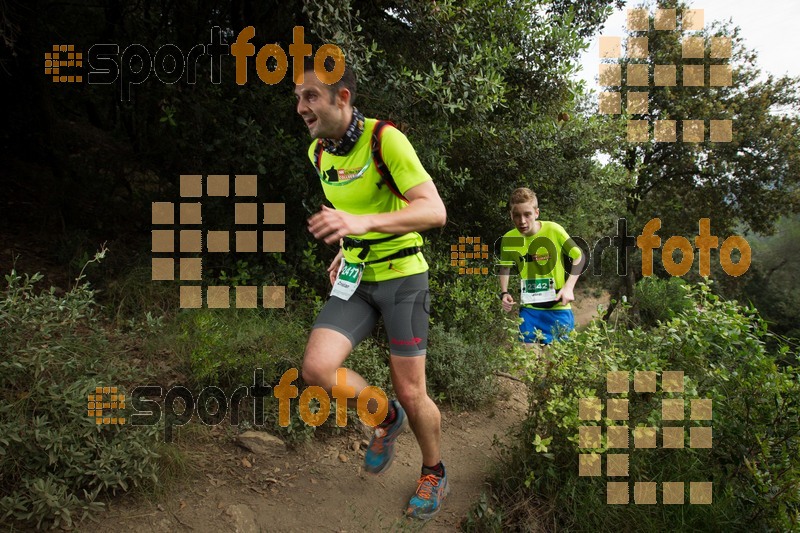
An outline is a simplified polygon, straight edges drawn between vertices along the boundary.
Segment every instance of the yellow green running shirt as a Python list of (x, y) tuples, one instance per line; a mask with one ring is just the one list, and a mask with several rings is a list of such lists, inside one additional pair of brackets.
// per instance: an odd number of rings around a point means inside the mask
[[(372, 157), (371, 144), (372, 134), (377, 120), (367, 118), (363, 132), (353, 148), (345, 156), (337, 156), (323, 151), (320, 165), (321, 173), (320, 178), (324, 193), (335, 209), (358, 215), (394, 212), (406, 207), (407, 203), (393, 194), (386, 185), (377, 186), (382, 181)], [(402, 194), (417, 185), (432, 179), (423, 167), (411, 144), (403, 133), (393, 127), (385, 127), (381, 134), (381, 154), (386, 166), (390, 169), (398, 189)], [(380, 262), (365, 266), (362, 281), (383, 281), (425, 272), (429, 268), (422, 253), (393, 260)], [(385, 257), (403, 249), (414, 246), (422, 246), (423, 241), (419, 232), (411, 232), (388, 241), (371, 245), (370, 252), (363, 261), (367, 262)], [(344, 251), (344, 258), (350, 263), (360, 263), (360, 247)], [(348, 235), (352, 238), (375, 239), (388, 237), (392, 234), (370, 232), (362, 235)], [(308, 154), (316, 170), (314, 154), (318, 140), (314, 140), (309, 147)], [(329, 181), (331, 175), (337, 176), (339, 181)]]
[[(566, 278), (566, 274), (562, 257), (565, 243), (571, 239), (565, 229), (555, 222), (541, 221), (541, 229), (533, 235), (525, 237), (515, 228), (503, 235), (501, 243), (500, 266), (511, 266), (516, 265), (522, 279), (531, 279), (554, 278), (556, 292), (562, 288)], [(581, 249), (576, 245), (569, 250), (569, 256), (576, 261), (581, 255)], [(571, 309), (571, 305), (564, 305), (558, 304), (545, 310)], [(533, 256), (534, 261), (522, 261), (523, 257), (528, 254)], [(539, 309), (533, 304), (524, 304), (523, 307)]]

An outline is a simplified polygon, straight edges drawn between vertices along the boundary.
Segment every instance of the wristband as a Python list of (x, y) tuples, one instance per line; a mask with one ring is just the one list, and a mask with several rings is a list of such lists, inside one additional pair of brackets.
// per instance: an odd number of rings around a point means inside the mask
[(501, 301), (503, 299), (504, 295), (509, 294), (511, 294), (507, 291), (504, 291), (500, 293), (498, 297)]

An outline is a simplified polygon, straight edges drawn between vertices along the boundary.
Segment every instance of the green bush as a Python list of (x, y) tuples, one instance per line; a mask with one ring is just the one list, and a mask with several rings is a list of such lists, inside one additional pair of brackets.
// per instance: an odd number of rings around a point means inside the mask
[[(253, 372), (259, 368), (263, 370), (263, 383), (275, 386), (285, 372), (291, 368), (301, 371), (303, 354), (311, 326), (296, 315), (279, 310), (263, 310), (229, 309), (225, 310), (201, 309), (181, 314), (176, 325), (177, 334), (164, 339), (164, 344), (173, 348), (184, 363), (190, 382), (188, 386), (199, 392), (204, 386), (215, 385), (230, 393), (239, 386), (253, 384)], [(344, 365), (360, 373), (372, 386), (378, 386), (390, 395), (390, 374), (388, 362), (388, 349), (374, 338), (366, 338), (353, 352)], [(291, 401), (290, 425), (284, 428), (278, 424), (278, 400), (269, 394), (264, 400), (265, 427), (293, 444), (309, 440), (317, 430), (300, 419), (298, 398)], [(242, 420), (252, 420), (252, 404), (246, 401), (242, 406)], [(335, 416), (330, 416), (323, 428), (334, 428)], [(305, 385), (299, 377), (295, 383), (301, 393)], [(242, 427), (250, 427), (250, 422), (242, 422)]]
[(459, 275), (446, 259), (430, 260), (431, 268), (429, 275), (431, 296), (431, 323), (442, 325), (445, 330), (457, 329), (468, 343), (478, 342), (490, 345), (508, 342), (508, 333), (502, 319), (505, 314), (497, 297), (499, 286), (496, 276), (490, 275)]
[(121, 325), (128, 321), (150, 314), (156, 316), (173, 316), (178, 310), (178, 282), (152, 281), (152, 266), (149, 256), (145, 263), (141, 261), (127, 268), (125, 272), (106, 282), (104, 291), (100, 296), (102, 305), (108, 310), (112, 311), (116, 322)]
[(781, 218), (776, 224), (776, 232), (771, 236), (748, 235), (748, 240), (751, 246), (753, 262), (747, 274), (738, 279), (745, 282), (739, 288), (739, 299), (752, 301), (764, 319), (770, 323), (770, 330), (778, 334), (788, 337), (790, 342), (800, 343), (800, 322), (797, 318), (797, 303), (800, 298), (800, 269), (796, 266), (800, 257), (800, 213), (793, 216)]
[[(764, 346), (770, 337), (765, 324), (753, 311), (713, 295), (707, 284), (689, 289), (691, 306), (650, 330), (619, 328), (597, 321), (565, 343), (554, 344), (544, 355), (545, 364), (528, 366), (530, 412), (513, 446), (505, 450), (504, 461), (482, 508), (475, 508), (467, 524), (472, 528), (491, 529), (498, 520), (504, 530), (655, 531), (695, 531), (713, 529), (795, 531), (800, 525), (800, 392), (797, 357), (784, 346), (769, 354)], [(705, 398), (713, 400), (713, 421), (689, 421), (690, 403), (686, 402), (686, 420), (665, 422), (666, 426), (684, 426), (688, 436), (690, 426), (712, 426), (713, 442), (712, 449), (690, 448), (688, 438), (684, 449), (664, 449), (659, 434), (656, 449), (634, 450), (631, 434), (631, 450), (606, 449), (605, 429), (599, 449), (580, 448), (579, 426), (621, 424), (604, 418), (600, 423), (579, 419), (579, 399), (591, 397), (629, 399), (629, 427), (646, 426), (660, 428), (662, 424), (661, 400), (669, 398)], [(603, 475), (606, 465), (605, 452), (630, 454), (629, 477), (617, 481), (702, 481), (713, 481), (713, 505), (689, 505), (687, 488), (686, 505), (662, 505), (659, 486), (656, 505), (606, 505), (606, 477), (579, 477), (579, 454), (600, 453)], [(606, 392), (606, 371), (638, 371), (684, 371), (684, 393), (633, 391), (611, 395)]]
[[(318, 310), (324, 301), (313, 292), (315, 305), (296, 310), (293, 304), (283, 310), (201, 309), (180, 313), (171, 334), (162, 335), (164, 348), (177, 353), (192, 386), (196, 391), (213, 384), (231, 393), (237, 386), (251, 384), (255, 368), (263, 368), (265, 383), (275, 385), (288, 368), (301, 368), (303, 354), (313, 319), (309, 312)], [(433, 397), (463, 408), (470, 408), (485, 404), (493, 395), (493, 373), (499, 366), (498, 354), (502, 345), (516, 338), (507, 331), (510, 321), (500, 308), (496, 295), (495, 278), (454, 276), (451, 269), (441, 268), (439, 276), (431, 275), (433, 326), (430, 332), (427, 369), (429, 389)], [(352, 352), (345, 365), (363, 376), (371, 385), (380, 387), (392, 396), (388, 350), (383, 328), (379, 327)], [(310, 438), (315, 429), (305, 425), (294, 408), (289, 428), (277, 426), (278, 403), (269, 396), (265, 401), (266, 425), (289, 441), (300, 441)], [(305, 255), (308, 268), (321, 269), (321, 264), (309, 247)], [(235, 273), (236, 280), (246, 275), (243, 264)], [(332, 416), (324, 427), (334, 426)], [(299, 379), (295, 386), (304, 387)]]
[(98, 425), (87, 414), (87, 399), (97, 386), (112, 386), (130, 381), (131, 373), (115, 353), (98, 321), (93, 292), (86, 283), (58, 296), (54, 288), (37, 294), (33, 286), (43, 277), (39, 274), (20, 276), (14, 270), (4, 277), (8, 284), (0, 296), (0, 353), (4, 354), (0, 367), (0, 479), (0, 520), (23, 526), (67, 526), (104, 506), (97, 500), (100, 493), (123, 491), (135, 486), (160, 483), (159, 427), (131, 428), (127, 426)]
[[(458, 276), (448, 264), (433, 262), (430, 274), (432, 328), (429, 335), (428, 374), (429, 388), (434, 396), (464, 407), (476, 406), (486, 399), (491, 391), (490, 377), (497, 366), (499, 347), (516, 338), (508, 332), (509, 323), (498, 302), (496, 280), (493, 276)], [(181, 332), (177, 350), (187, 365), (195, 385), (212, 384), (230, 386), (251, 379), (253, 367), (273, 368), (264, 376), (276, 383), (284, 371), (291, 367), (300, 368), (304, 349), (315, 314), (309, 315), (309, 309), (299, 310), (292, 306), (290, 312), (280, 311), (269, 312), (242, 310), (197, 310), (179, 316)], [(390, 392), (389, 351), (382, 326), (353, 350), (345, 365), (359, 373), (371, 384)], [(307, 270), (325, 271), (310, 246), (303, 254)], [(325, 302), (314, 293), (305, 296), (315, 298), (314, 312)]]
[(494, 348), (485, 343), (468, 342), (466, 335), (455, 329), (447, 330), (440, 324), (435, 324), (430, 331), (426, 370), (428, 388), (435, 400), (448, 402), (457, 407), (468, 409), (482, 407), (495, 396), (496, 386), (494, 371), (499, 368)]
[(689, 308), (692, 304), (691, 300), (687, 299), (686, 285), (684, 281), (677, 277), (673, 277), (666, 279), (660, 279), (653, 276), (641, 279), (635, 286), (635, 306), (638, 310), (641, 326), (655, 326), (658, 321), (666, 321), (683, 311)]

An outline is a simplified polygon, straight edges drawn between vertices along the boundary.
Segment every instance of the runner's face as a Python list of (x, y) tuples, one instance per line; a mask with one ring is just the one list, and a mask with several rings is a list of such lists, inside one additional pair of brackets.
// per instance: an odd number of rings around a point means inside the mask
[(527, 203), (513, 204), (511, 210), (511, 218), (517, 230), (525, 236), (533, 235), (537, 230), (536, 220), (539, 215), (539, 210), (532, 201)]
[(312, 138), (324, 138), (339, 139), (344, 135), (351, 119), (351, 109), (348, 104), (350, 92), (346, 89), (338, 90), (332, 102), (330, 87), (318, 80), (312, 70), (304, 73), (304, 83), (296, 85), (295, 92), (297, 99), (297, 111), (303, 119), (308, 128)]

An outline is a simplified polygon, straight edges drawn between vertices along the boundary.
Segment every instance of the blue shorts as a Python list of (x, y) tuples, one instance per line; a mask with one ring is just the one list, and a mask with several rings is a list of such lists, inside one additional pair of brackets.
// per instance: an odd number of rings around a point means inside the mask
[[(527, 343), (534, 343), (539, 342), (543, 344), (549, 344), (556, 340), (566, 339), (568, 333), (574, 329), (575, 325), (574, 320), (574, 316), (571, 309), (542, 310), (525, 307), (520, 307), (520, 317), (524, 320), (520, 326), (520, 341)], [(543, 339), (538, 340), (536, 331), (540, 331), (543, 335)]]

